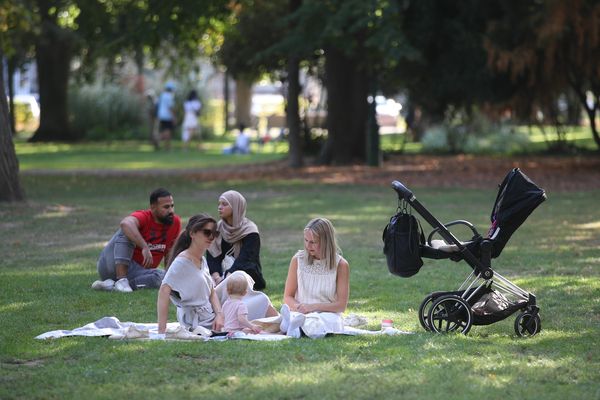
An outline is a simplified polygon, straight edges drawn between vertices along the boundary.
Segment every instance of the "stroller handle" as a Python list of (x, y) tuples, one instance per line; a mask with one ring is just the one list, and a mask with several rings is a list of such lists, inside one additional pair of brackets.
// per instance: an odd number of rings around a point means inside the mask
[(412, 191), (410, 190), (400, 182), (396, 180), (395, 179), (392, 183), (392, 187), (398, 194), (402, 198), (407, 201), (411, 201), (415, 198)]

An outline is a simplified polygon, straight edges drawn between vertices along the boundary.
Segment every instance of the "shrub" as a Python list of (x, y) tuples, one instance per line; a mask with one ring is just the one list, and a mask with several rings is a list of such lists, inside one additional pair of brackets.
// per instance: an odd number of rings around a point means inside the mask
[(92, 86), (72, 87), (69, 94), (70, 98), (69, 107), (72, 129), (76, 130), (82, 138), (92, 140), (137, 139), (141, 139), (147, 137), (148, 123), (144, 99), (132, 93), (128, 89), (115, 85), (108, 85), (104, 86)]
[(14, 104), (15, 112), (16, 131), (27, 130), (34, 130), (35, 125), (37, 125), (38, 121), (34, 116), (28, 104), (15, 102)]
[(466, 153), (475, 154), (499, 154), (506, 155), (513, 154), (525, 151), (530, 143), (529, 137), (524, 133), (518, 131), (511, 126), (502, 125), (497, 130), (488, 132), (487, 135), (479, 137), (472, 136), (468, 137), (464, 150)]
[(493, 123), (480, 112), (474, 110), (470, 114), (460, 111), (456, 111), (446, 116), (444, 123), (433, 126), (426, 130), (421, 140), (424, 152), (443, 153), (493, 154), (511, 154), (525, 150), (530, 141), (527, 135), (519, 132), (512, 126), (500, 123)]

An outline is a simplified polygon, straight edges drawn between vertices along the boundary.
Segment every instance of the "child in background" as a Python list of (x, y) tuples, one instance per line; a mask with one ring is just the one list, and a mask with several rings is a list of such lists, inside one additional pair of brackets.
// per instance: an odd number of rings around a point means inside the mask
[(224, 316), (224, 324), (223, 331), (230, 333), (241, 331), (245, 333), (260, 333), (261, 329), (258, 325), (252, 324), (248, 319), (248, 310), (246, 305), (241, 299), (247, 294), (248, 288), (248, 281), (243, 275), (233, 274), (227, 280), (227, 290), (229, 297), (224, 303), (222, 308)]

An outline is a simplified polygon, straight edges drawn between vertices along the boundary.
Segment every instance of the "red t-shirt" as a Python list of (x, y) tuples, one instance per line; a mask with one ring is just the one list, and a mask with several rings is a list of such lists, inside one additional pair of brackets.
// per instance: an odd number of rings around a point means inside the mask
[[(153, 263), (151, 268), (157, 268), (164, 256), (167, 255), (179, 233), (181, 229), (181, 221), (179, 216), (175, 215), (171, 225), (167, 225), (156, 222), (153, 218), (151, 210), (137, 210), (130, 215), (134, 217), (139, 221), (139, 230), (142, 236), (148, 245), (153, 257)], [(134, 261), (143, 266), (143, 257), (141, 249), (136, 246), (132, 257)]]

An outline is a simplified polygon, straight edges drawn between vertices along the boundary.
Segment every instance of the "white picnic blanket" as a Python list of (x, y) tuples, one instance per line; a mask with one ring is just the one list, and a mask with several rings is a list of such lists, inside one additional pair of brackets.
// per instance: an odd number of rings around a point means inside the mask
[[(116, 317), (104, 317), (94, 322), (71, 330), (57, 330), (46, 332), (35, 337), (37, 339), (55, 339), (70, 336), (84, 336), (91, 337), (108, 336), (109, 339), (149, 339), (151, 333), (157, 332), (157, 323), (146, 323), (124, 322), (119, 321)], [(281, 334), (262, 333), (258, 334), (245, 334), (242, 332), (237, 332), (229, 337), (223, 336), (210, 336), (211, 332), (207, 329), (201, 327), (194, 332), (190, 332), (182, 327), (176, 322), (167, 324), (165, 340), (198, 340), (202, 341), (213, 340), (241, 339), (263, 341), (276, 341), (289, 339), (292, 337)], [(343, 334), (348, 335), (389, 335), (410, 334), (393, 328), (386, 328), (380, 331), (371, 331), (348, 326), (345, 326)]]

